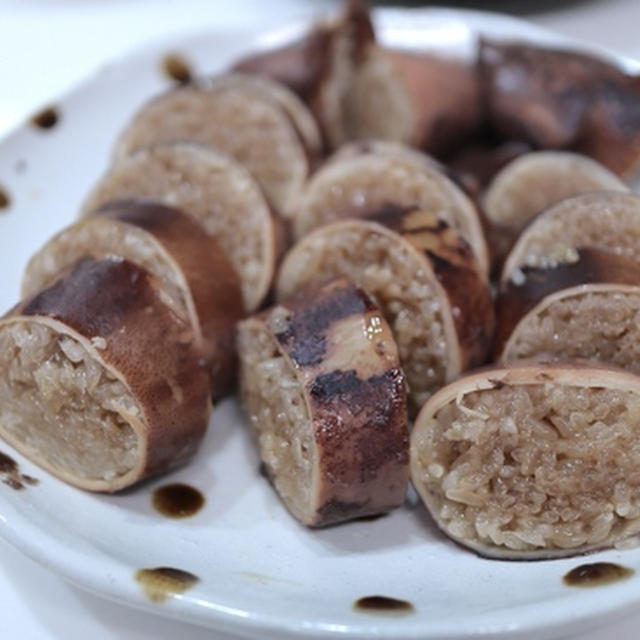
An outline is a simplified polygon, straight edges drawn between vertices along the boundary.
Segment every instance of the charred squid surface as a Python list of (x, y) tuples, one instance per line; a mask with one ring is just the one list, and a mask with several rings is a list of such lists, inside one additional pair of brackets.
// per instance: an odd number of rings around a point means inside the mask
[(296, 216), (293, 221), (294, 236), (298, 239), (315, 229), (329, 223), (348, 218), (363, 218), (385, 208), (419, 208), (432, 213), (458, 231), (473, 250), (483, 270), (488, 271), (489, 259), (485, 236), (479, 216), (474, 204), (460, 188), (444, 174), (430, 158), (415, 151), (374, 147), (365, 153), (339, 152), (325, 163), (310, 179), (299, 199)]
[(240, 394), (269, 477), (288, 510), (306, 526), (320, 526), (387, 511), (403, 503), (408, 481), (408, 435), (405, 382), (395, 345), (389, 327), (369, 296), (347, 281), (335, 281), (317, 289), (311, 289), (258, 315), (241, 322), (239, 326)]
[[(261, 79), (254, 82), (247, 76), (241, 83), (236, 74), (205, 79), (175, 88), (156, 97), (141, 108), (118, 138), (114, 154), (116, 161), (142, 148), (161, 142), (189, 141), (217, 149), (230, 155), (246, 167), (261, 186), (272, 205), (281, 216), (288, 217), (292, 214), (292, 206), (316, 162), (315, 150), (305, 147), (305, 140), (299, 131), (288, 107), (283, 106), (283, 101), (266, 92)], [(288, 91), (283, 86), (279, 92)], [(297, 99), (290, 95), (291, 102)]]
[(179, 210), (151, 202), (130, 201), (111, 204), (57, 234), (32, 257), (27, 266), (23, 281), (22, 294), (26, 297), (34, 295), (57, 278), (59, 273), (84, 257), (90, 256), (98, 260), (119, 255), (151, 273), (161, 285), (161, 295), (172, 311), (191, 325), (196, 343), (211, 366), (211, 386), (214, 397), (220, 397), (230, 392), (235, 382), (235, 324), (243, 316), (243, 304), (238, 277), (218, 242), (211, 236), (204, 234), (198, 224)]
[(181, 209), (199, 224), (208, 235), (218, 238), (240, 278), (245, 307), (249, 311), (255, 310), (267, 295), (271, 287), (280, 253), (284, 247), (282, 223), (275, 216), (259, 186), (249, 172), (229, 156), (201, 145), (180, 142), (154, 144), (119, 160), (96, 184), (84, 203), (83, 217), (115, 200), (146, 198)]
[(420, 412), (411, 437), (411, 479), (432, 517), (449, 537), (483, 555), (503, 559), (534, 559), (569, 556), (613, 545), (640, 532), (640, 498), (638, 465), (640, 461), (640, 377), (620, 370), (570, 364), (521, 364), (508, 368), (489, 369), (456, 381), (433, 396)]
[(540, 149), (573, 149), (589, 155), (619, 175), (630, 176), (637, 167), (640, 160), (640, 78), (628, 75), (613, 65), (585, 54), (518, 44), (499, 44), (485, 40), (480, 43), (478, 68), (482, 79), (489, 118), (493, 127), (506, 137), (526, 140)]
[(590, 247), (610, 251), (636, 259), (640, 251), (640, 197), (631, 193), (603, 191), (583, 194), (563, 200), (535, 217), (523, 231), (507, 256), (502, 270), (501, 281), (503, 286), (510, 279), (517, 283), (522, 280), (522, 269), (526, 267), (545, 268), (578, 261), (577, 249)]
[(615, 191), (629, 191), (628, 187), (613, 173), (592, 159), (575, 153), (552, 151), (539, 151), (520, 156), (502, 169), (493, 179), (483, 197), (483, 210), (492, 227), (490, 244), (499, 259), (503, 257), (518, 235), (535, 216), (563, 199), (583, 193), (606, 190)]
[(414, 208), (387, 207), (363, 220), (353, 219), (331, 224), (316, 230), (293, 247), (283, 261), (277, 285), (277, 298), (282, 299), (331, 279), (345, 277), (364, 289), (375, 299), (392, 330), (409, 386), (410, 412), (415, 414), (433, 392), (465, 370), (484, 362), (493, 336), (493, 306), (488, 282), (468, 245), (449, 225), (429, 212)]
[(97, 261), (86, 257), (61, 275), (60, 279), (34, 296), (20, 303), (0, 320), (0, 363), (3, 373), (0, 386), (0, 435), (29, 459), (70, 484), (93, 491), (115, 491), (186, 462), (194, 454), (205, 432), (211, 411), (208, 369), (195, 345), (191, 328), (165, 305), (155, 278), (129, 261), (118, 259)]
[(536, 357), (554, 358), (560, 360), (585, 359), (610, 364), (635, 373), (640, 373), (638, 345), (640, 341), (640, 263), (628, 257), (594, 249), (578, 249), (578, 261), (544, 269), (523, 269), (524, 281), (519, 286), (509, 281), (500, 293), (497, 303), (497, 325), (495, 355), (505, 362)]

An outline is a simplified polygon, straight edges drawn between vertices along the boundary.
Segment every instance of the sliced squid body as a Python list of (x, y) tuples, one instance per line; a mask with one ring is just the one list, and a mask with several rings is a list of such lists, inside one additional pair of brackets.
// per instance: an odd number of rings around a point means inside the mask
[(81, 261), (49, 287), (20, 303), (0, 320), (0, 436), (29, 459), (70, 484), (93, 491), (115, 491), (186, 462), (194, 454), (204, 434), (211, 411), (208, 371), (191, 337), (191, 328), (165, 305), (155, 278), (130, 262), (118, 259), (98, 261), (88, 258)]
[[(247, 76), (241, 81), (236, 74), (232, 74), (181, 86), (159, 96), (141, 108), (119, 138), (114, 156), (119, 159), (147, 146), (161, 142), (190, 141), (215, 148), (232, 156), (247, 168), (259, 183), (277, 212), (286, 217), (291, 215), (293, 204), (315, 164), (317, 149), (306, 145), (307, 137), (297, 126), (298, 118), (292, 117), (290, 105), (298, 99), (292, 94), (288, 95), (287, 103), (264, 89), (265, 79), (253, 81)], [(281, 86), (277, 91), (280, 95), (287, 90)], [(302, 103), (297, 103), (298, 110), (306, 109)]]
[(540, 151), (520, 156), (502, 169), (491, 182), (483, 198), (483, 209), (493, 228), (493, 239), (491, 245), (499, 255), (504, 255), (523, 228), (539, 213), (566, 198), (588, 192), (607, 190), (628, 191), (628, 187), (612, 172), (588, 157), (568, 152)]
[(514, 368), (486, 370), (456, 381), (433, 396), (420, 412), (411, 437), (411, 479), (425, 505), (441, 529), (451, 538), (485, 556), (506, 559), (535, 559), (567, 556), (614, 545), (640, 532), (640, 490), (636, 481), (640, 459), (640, 377), (626, 372), (568, 364), (523, 364)]
[(336, 19), (321, 23), (300, 39), (283, 47), (264, 51), (240, 60), (233, 66), (236, 70), (245, 73), (262, 75), (285, 85), (302, 99), (315, 115), (322, 131), (326, 146), (330, 149), (336, 148), (353, 137), (348, 116), (348, 99), (353, 86), (357, 67), (365, 49), (375, 38), (373, 27), (366, 3), (357, 1), (349, 3), (344, 13)]
[(351, 139), (378, 138), (404, 143), (437, 154), (451, 152), (461, 141), (470, 136), (479, 128), (482, 116), (482, 106), (479, 79), (474, 69), (460, 62), (415, 52), (391, 49), (370, 43), (356, 68), (352, 85), (348, 94), (348, 124)]
[(482, 268), (487, 272), (489, 263), (488, 251), (481, 223), (475, 206), (459, 187), (433, 165), (432, 160), (415, 152), (395, 153), (375, 152), (345, 153), (330, 160), (312, 176), (300, 198), (294, 223), (294, 232), (298, 239), (318, 227), (344, 218), (362, 218), (379, 210), (389, 204), (402, 207), (417, 207), (431, 212), (458, 231), (472, 248)]
[(240, 398), (248, 416), (268, 475), (288, 510), (306, 526), (320, 526), (387, 511), (403, 503), (408, 481), (408, 436), (405, 383), (396, 348), (387, 323), (366, 294), (347, 281), (337, 281), (276, 306), (239, 324)]
[(503, 284), (512, 279), (516, 284), (522, 280), (522, 267), (544, 268), (578, 260), (577, 248), (589, 247), (607, 250), (636, 259), (640, 252), (640, 197), (630, 193), (610, 191), (581, 194), (564, 200), (540, 214), (525, 228), (505, 260), (501, 278)]
[(346, 277), (362, 287), (377, 301), (393, 332), (410, 389), (410, 406), (412, 413), (417, 412), (429, 395), (468, 368), (483, 363), (492, 339), (493, 323), (493, 307), (488, 281), (469, 247), (453, 229), (430, 212), (412, 208), (388, 207), (367, 219), (352, 219), (329, 224), (308, 235), (292, 248), (283, 261), (277, 285), (279, 300), (331, 278)]
[(497, 315), (496, 356), (506, 361), (537, 357), (556, 358), (561, 360), (588, 359), (610, 364), (640, 374), (640, 263), (628, 257), (594, 249), (578, 249), (578, 261), (543, 269), (523, 269), (524, 281), (517, 285), (509, 280), (498, 298)]
[(519, 44), (506, 44), (484, 41), (480, 44), (478, 68), (482, 78), (487, 114), (491, 126), (507, 139), (524, 139), (536, 148), (551, 149), (571, 149), (590, 156), (619, 175), (630, 177), (640, 168), (640, 112), (637, 105), (640, 98), (640, 76), (633, 76), (605, 61), (579, 53)]
[(137, 151), (120, 159), (97, 184), (87, 198), (83, 207), (84, 216), (114, 200), (146, 198), (179, 208), (196, 220), (208, 234), (218, 237), (241, 280), (245, 308), (251, 312), (260, 305), (271, 287), (279, 254), (283, 246), (282, 229), (260, 188), (248, 171), (228, 156), (203, 146), (189, 143), (160, 143)]
[(153, 275), (161, 285), (161, 296), (169, 307), (192, 327), (195, 341), (211, 365), (211, 383), (213, 395), (218, 397), (230, 391), (235, 381), (235, 325), (244, 313), (238, 277), (220, 245), (214, 238), (203, 233), (197, 224), (178, 210), (153, 203), (137, 202), (123, 202), (113, 204), (61, 231), (39, 250), (28, 263), (23, 281), (23, 297), (32, 296), (56, 279), (59, 273), (83, 257), (90, 256), (99, 259), (116, 255), (125, 258)]

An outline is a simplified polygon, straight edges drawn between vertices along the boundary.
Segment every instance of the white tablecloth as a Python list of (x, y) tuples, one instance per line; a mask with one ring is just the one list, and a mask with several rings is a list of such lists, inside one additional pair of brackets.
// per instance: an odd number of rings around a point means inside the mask
[[(338, 0), (234, 0), (230, 3), (207, 0), (125, 0), (0, 0), (0, 135), (61, 92), (110, 59), (151, 39), (210, 26), (215, 27), (282, 16), (283, 20), (337, 6)], [(68, 584), (21, 555), (0, 541), (0, 633), (3, 638), (33, 640), (176, 640), (224, 640), (230, 637), (129, 609), (88, 594)], [(582, 2), (558, 2), (560, 9), (540, 11), (537, 1), (483, 2), (467, 3), (478, 8), (507, 7), (539, 24), (572, 36), (588, 40), (640, 59), (640, 0), (594, 0)], [(637, 640), (640, 614), (611, 626), (580, 635), (581, 640)]]

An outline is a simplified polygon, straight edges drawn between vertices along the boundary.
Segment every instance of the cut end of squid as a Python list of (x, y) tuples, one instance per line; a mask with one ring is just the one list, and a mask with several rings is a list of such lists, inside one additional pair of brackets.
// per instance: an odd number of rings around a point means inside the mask
[(411, 438), (411, 479), (431, 515), (450, 538), (484, 556), (505, 559), (536, 559), (569, 556), (613, 545), (640, 532), (640, 491), (635, 480), (640, 459), (640, 377), (625, 372), (570, 364), (523, 364), (514, 368), (488, 370), (458, 380), (432, 397), (417, 418)]
[(71, 485), (94, 491), (116, 491), (186, 462), (194, 454), (205, 433), (211, 410), (208, 370), (192, 340), (189, 325), (178, 319), (161, 300), (155, 278), (130, 262), (119, 259), (97, 261), (87, 258), (77, 263), (55, 283), (11, 310), (0, 322), (0, 435), (26, 457)]

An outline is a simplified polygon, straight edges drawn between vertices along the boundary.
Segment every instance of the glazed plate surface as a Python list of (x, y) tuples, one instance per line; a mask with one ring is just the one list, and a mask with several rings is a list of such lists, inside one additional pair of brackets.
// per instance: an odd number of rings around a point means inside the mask
[[(389, 516), (313, 532), (300, 526), (289, 516), (259, 470), (259, 463), (237, 404), (231, 398), (217, 408), (204, 446), (191, 465), (117, 496), (90, 495), (62, 484), (0, 442), (0, 450), (17, 460), (22, 472), (38, 478), (40, 484), (16, 491), (0, 483), (0, 535), (21, 551), (81, 587), (121, 603), (241, 635), (258, 638), (328, 637), (408, 639), (499, 638), (550, 638), (602, 624), (640, 605), (640, 550), (611, 550), (587, 557), (543, 562), (501, 562), (482, 559), (446, 540), (414, 499)], [(114, 138), (143, 100), (171, 85), (161, 66), (168, 53), (180, 54), (198, 74), (219, 71), (244, 53), (278, 45), (305, 31), (309, 24), (295, 24), (280, 28), (215, 32), (158, 44), (117, 61), (53, 104), (60, 120), (47, 130), (27, 123), (0, 142), (0, 187), (11, 201), (0, 213), (1, 310), (6, 310), (17, 301), (20, 278), (28, 257), (50, 236), (75, 218), (81, 200), (107, 165)], [(543, 43), (561, 43), (588, 49), (513, 19), (476, 12), (424, 9), (381, 11), (375, 17), (384, 42), (466, 58), (472, 54), (478, 34)], [(207, 499), (204, 508), (191, 518), (171, 521), (154, 510), (150, 498), (157, 487), (180, 481), (200, 490)], [(190, 589), (161, 603), (152, 601), (134, 578), (140, 568), (171, 567), (195, 574), (200, 580)], [(600, 561), (614, 562), (637, 571), (628, 580), (600, 588), (578, 589), (565, 586), (561, 577), (579, 564)], [(354, 609), (357, 599), (376, 595), (405, 600), (413, 606), (412, 612), (383, 613)], [(634, 61), (619, 59), (630, 70), (640, 70)]]

